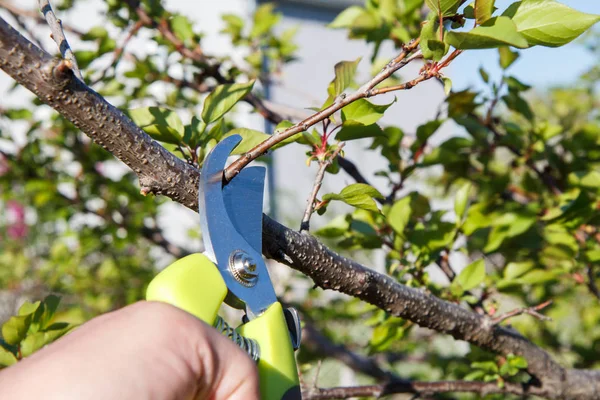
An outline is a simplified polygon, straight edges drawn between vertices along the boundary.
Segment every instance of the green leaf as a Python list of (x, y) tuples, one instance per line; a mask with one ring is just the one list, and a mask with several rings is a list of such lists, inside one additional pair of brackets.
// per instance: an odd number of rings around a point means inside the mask
[(331, 101), (337, 96), (341, 94), (353, 81), (355, 76), (358, 64), (362, 58), (358, 58), (354, 61), (343, 61), (339, 62), (334, 66), (335, 76), (329, 85), (327, 90), (330, 97)]
[(433, 120), (419, 126), (417, 130), (416, 134), (419, 144), (423, 144), (436, 132), (444, 121), (442, 120)]
[(346, 141), (360, 139), (370, 137), (376, 137), (381, 135), (384, 133), (381, 129), (377, 124), (365, 125), (359, 122), (351, 120), (348, 120), (343, 123), (341, 128), (336, 135), (336, 139), (340, 141)]
[(144, 108), (132, 109), (128, 110), (129, 117), (141, 128), (153, 138), (158, 141), (174, 144), (179, 144), (183, 141), (184, 128), (180, 119), (175, 112), (164, 108), (156, 107), (146, 107)]
[(44, 309), (43, 313), (40, 319), (40, 325), (43, 327), (51, 321), (57, 309), (61, 299), (55, 295), (48, 295), (43, 301)]
[(492, 361), (482, 361), (480, 362), (472, 362), (471, 364), (471, 368), (480, 370), (484, 371), (488, 373), (496, 373), (499, 371), (496, 363)]
[(25, 337), (32, 321), (33, 314), (27, 314), (29, 315), (17, 316), (13, 316), (6, 322), (2, 326), (2, 335), (5, 342), (11, 345), (16, 345), (20, 343)]
[(342, 236), (349, 231), (350, 225), (348, 221), (344, 215), (339, 215), (333, 219), (326, 225), (314, 232), (318, 236), (329, 238), (334, 238)]
[(10, 366), (14, 364), (18, 361), (15, 355), (8, 350), (1, 346), (0, 347), (0, 367), (6, 367)]
[(178, 38), (187, 46), (193, 45), (194, 33), (192, 28), (192, 24), (186, 16), (180, 15), (176, 15), (171, 19), (170, 24), (173, 31)]
[(356, 19), (366, 11), (363, 8), (358, 6), (352, 6), (345, 9), (339, 14), (336, 17), (328, 26), (328, 27), (336, 29), (337, 28), (350, 28), (353, 24)]
[(511, 91), (518, 92), (525, 91), (529, 90), (532, 87), (528, 85), (523, 83), (516, 78), (512, 76), (509, 76), (504, 78), (504, 80), (507, 85), (509, 90)]
[(101, 26), (95, 26), (91, 28), (88, 32), (81, 35), (81, 40), (88, 41), (94, 41), (99, 39), (103, 39), (107, 37), (108, 37), (108, 32), (105, 27)]
[(560, 272), (558, 271), (536, 270), (532, 270), (534, 271), (529, 272), (523, 276), (518, 279), (520, 283), (525, 284), (539, 284), (554, 280), (555, 280)]
[(205, 100), (202, 113), (202, 119), (207, 125), (220, 119), (226, 113), (233, 108), (234, 105), (251, 91), (255, 82), (253, 79), (251, 82), (236, 84), (225, 84), (217, 86), (208, 96)]
[(472, 186), (471, 182), (468, 182), (462, 186), (457, 192), (455, 199), (454, 208), (457, 218), (457, 222), (462, 221), (467, 207), (469, 196)]
[(390, 226), (394, 229), (394, 231), (402, 235), (410, 219), (412, 213), (411, 200), (411, 196), (407, 196), (395, 202), (391, 208), (387, 216), (387, 221)]
[(534, 117), (533, 113), (526, 100), (522, 97), (515, 91), (511, 91), (506, 95), (501, 98), (509, 109), (522, 115), (526, 118), (531, 121)]
[(425, 0), (425, 2), (430, 9), (434, 12), (439, 15), (446, 16), (450, 16), (456, 14), (458, 8), (461, 3), (461, 0)]
[(237, 15), (233, 14), (225, 14), (221, 17), (225, 24), (225, 28), (221, 32), (230, 34), (232, 38), (232, 41), (234, 45), (238, 43), (242, 37), (242, 34), (244, 26), (244, 20)]
[(388, 104), (380, 105), (373, 104), (365, 99), (358, 99), (343, 108), (341, 112), (342, 114), (342, 121), (351, 120), (358, 122), (364, 125), (370, 125), (376, 123), (384, 114), (384, 112), (397, 100), (395, 100)]
[(484, 280), (486, 275), (485, 268), (485, 263), (483, 259), (479, 259), (465, 267), (456, 278), (453, 282), (453, 285), (455, 281), (464, 291), (470, 290), (476, 287), (481, 284)]
[(449, 45), (448, 44), (437, 39), (430, 39), (426, 41), (427, 43), (427, 47), (431, 53), (431, 58), (435, 61), (440, 61), (447, 53), (449, 49)]
[(376, 212), (379, 212), (377, 205), (373, 198), (383, 198), (383, 195), (376, 189), (369, 185), (360, 183), (356, 183), (346, 187), (338, 194), (330, 193), (323, 196), (323, 201), (328, 201), (335, 200), (342, 201), (354, 207)]
[[(434, 13), (430, 13), (427, 18), (427, 21), (423, 25), (421, 29), (420, 36), (420, 45), (423, 56), (427, 59), (433, 59), (434, 55), (439, 57), (439, 51), (436, 47), (435, 41), (439, 41), (439, 20), (438, 16)], [(429, 46), (430, 42), (434, 48), (430, 48)]]
[(481, 25), (491, 18), (492, 14), (494, 10), (494, 4), (495, 0), (475, 0), (474, 10), (477, 24)]
[(272, 28), (281, 18), (281, 14), (273, 12), (275, 7), (275, 3), (265, 3), (257, 8), (254, 14), (254, 24), (252, 29), (250, 33), (250, 38), (254, 39), (264, 35), (268, 34)]
[(536, 222), (536, 216), (528, 214), (508, 212), (493, 221), (493, 227), (489, 235), (488, 241), (483, 250), (484, 252), (489, 253), (498, 249), (506, 239), (514, 237), (524, 233)]
[(281, 122), (275, 127), (274, 134), (276, 135), (281, 133), (295, 125), (294, 123), (288, 120), (285, 120)]
[(243, 154), (254, 147), (270, 137), (268, 134), (258, 131), (250, 129), (244, 128), (238, 128), (231, 130), (225, 135), (224, 135), (223, 139), (236, 134), (241, 136), (242, 140), (232, 152), (231, 155), (236, 155)]
[(369, 343), (369, 347), (371, 352), (382, 352), (388, 350), (392, 344), (398, 341), (404, 334), (404, 328), (395, 323), (384, 323), (377, 326), (373, 331), (371, 339)]
[(578, 171), (570, 173), (568, 177), (569, 184), (577, 187), (581, 187), (589, 189), (600, 189), (600, 171), (596, 170), (592, 170), (590, 171)]
[(18, 315), (20, 316), (24, 316), (35, 313), (36, 311), (39, 307), (41, 303), (40, 301), (36, 301), (35, 303), (31, 303), (27, 301), (25, 301), (21, 306), (18, 311)]
[(512, 279), (517, 278), (521, 276), (530, 270), (535, 267), (534, 261), (529, 260), (528, 261), (516, 262), (512, 262), (507, 265), (504, 271), (504, 278), (509, 280)]
[(452, 82), (450, 78), (446, 77), (442, 77), (442, 80), (444, 88), (444, 92), (447, 97), (450, 93), (452, 88)]
[(27, 357), (43, 347), (53, 342), (74, 328), (76, 326), (66, 323), (56, 323), (49, 327), (45, 330), (28, 335), (21, 343), (20, 348), (23, 357)]
[(524, 369), (528, 367), (528, 363), (526, 359), (525, 358), (521, 356), (517, 356), (513, 354), (508, 354), (507, 359), (508, 363), (514, 367), (520, 369)]
[(489, 81), (489, 75), (481, 66), (479, 69), (479, 73), (482, 79), (485, 83), (488, 83)]
[(184, 127), (184, 131), (183, 142), (189, 145), (194, 148), (198, 145), (201, 138), (206, 129), (206, 124), (195, 116), (192, 116), (190, 124)]
[(498, 48), (499, 56), (499, 63), (502, 69), (506, 69), (516, 61), (519, 57), (519, 53), (511, 50), (509, 46), (501, 46)]
[(483, 24), (475, 28), (468, 32), (447, 32), (445, 39), (446, 42), (458, 49), (474, 49), (495, 48), (506, 45), (522, 48), (528, 47), (528, 43), (524, 36), (519, 33), (515, 24), (509, 17), (496, 17), (490, 19)]
[(524, 0), (513, 4), (502, 14), (512, 18), (517, 27), (518, 32), (523, 35), (531, 46), (536, 45), (551, 47), (558, 47), (567, 44), (575, 39), (600, 20), (600, 16), (580, 12), (556, 1), (552, 0)]

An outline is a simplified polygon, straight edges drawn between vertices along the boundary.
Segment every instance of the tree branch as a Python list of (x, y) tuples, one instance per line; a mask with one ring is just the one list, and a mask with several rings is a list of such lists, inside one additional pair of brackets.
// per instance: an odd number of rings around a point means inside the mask
[(312, 126), (321, 121), (327, 118), (347, 105), (359, 99), (368, 97), (368, 94), (373, 88), (409, 63), (412, 59), (408, 57), (418, 46), (420, 40), (417, 39), (405, 46), (400, 54), (383, 68), (376, 76), (366, 83), (354, 93), (347, 96), (338, 96), (333, 104), (280, 133), (273, 135), (247, 152), (241, 157), (228, 166), (225, 171), (225, 179), (229, 181), (240, 172), (240, 170), (267, 151), (273, 146), (290, 137), (307, 130)]
[(121, 46), (115, 49), (113, 53), (113, 58), (111, 62), (102, 72), (99, 77), (95, 79), (91, 84), (93, 86), (97, 83), (104, 79), (107, 75), (110, 69), (116, 70), (117, 66), (122, 58), (125, 49), (130, 40), (136, 35), (143, 25), (139, 20), (132, 26), (124, 40)]
[(56, 43), (62, 56), (67, 62), (70, 68), (74, 73), (76, 77), (82, 81), (84, 80), (79, 68), (74, 54), (69, 45), (64, 33), (61, 20), (56, 17), (49, 0), (40, 0), (38, 2), (40, 10), (44, 16), (51, 30), (51, 37)]
[(398, 378), (390, 372), (384, 370), (372, 359), (353, 352), (342, 344), (338, 344), (334, 343), (322, 333), (317, 330), (311, 322), (303, 318), (304, 325), (302, 335), (302, 346), (307, 348), (312, 351), (337, 359), (351, 368), (356, 371), (372, 377), (380, 381), (384, 381), (397, 380)]
[[(296, 232), (285, 227), (263, 215), (263, 253), (284, 263), (311, 277), (318, 286), (339, 291), (366, 301), (394, 315), (439, 332), (446, 333), (487, 350), (504, 355), (513, 354), (523, 356), (528, 362), (528, 372), (539, 380), (539, 393), (551, 399), (597, 399), (600, 395), (600, 371), (564, 369), (544, 351), (511, 329), (493, 325), (491, 320), (417, 289), (407, 287), (386, 276), (333, 252), (309, 234)], [(35, 46), (0, 18), (0, 68), (77, 126), (97, 143), (113, 154), (136, 172), (139, 177), (143, 194), (152, 193), (164, 195), (192, 209), (197, 210), (199, 170), (179, 159), (155, 142), (120, 111), (77, 79), (64, 61), (52, 57)]]
[(545, 321), (551, 320), (551, 318), (541, 314), (538, 312), (553, 303), (551, 299), (536, 306), (531, 307), (521, 308), (515, 309), (492, 319), (493, 324), (497, 325), (506, 320), (513, 317), (524, 314), (528, 314), (538, 319)]
[[(27, 10), (19, 8), (13, 5), (11, 1), (5, 0), (0, 0), (0, 7), (6, 9), (10, 14), (31, 19), (37, 24), (41, 24), (46, 25), (47, 23), (45, 19), (41, 15), (40, 17), (39, 11), (33, 10)], [(63, 30), (76, 34), (77, 36), (81, 36), (83, 33), (69, 25), (62, 25)]]
[(359, 397), (374, 397), (378, 398), (382, 396), (400, 393), (410, 393), (420, 395), (427, 395), (447, 393), (474, 393), (484, 396), (491, 394), (510, 394), (522, 396), (533, 395), (543, 395), (539, 388), (529, 386), (510, 383), (505, 383), (501, 389), (496, 382), (456, 381), (422, 382), (400, 381), (396, 381), (385, 384), (349, 387), (319, 388), (305, 389), (302, 399), (309, 400), (334, 399), (345, 399)]
[(319, 168), (315, 178), (313, 188), (311, 193), (307, 201), (307, 205), (305, 211), (300, 227), (300, 231), (308, 231), (309, 229), (310, 219), (314, 211), (314, 207), (317, 195), (321, 187), (324, 176), (326, 169), (335, 159), (343, 148), (345, 143), (341, 143), (335, 150), (331, 156), (327, 157), (323, 160), (319, 161)]

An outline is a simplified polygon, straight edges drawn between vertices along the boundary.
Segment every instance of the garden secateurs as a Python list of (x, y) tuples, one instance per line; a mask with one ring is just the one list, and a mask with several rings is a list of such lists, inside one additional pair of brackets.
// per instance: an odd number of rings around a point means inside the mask
[[(223, 185), (223, 171), (228, 157), (241, 140), (240, 135), (233, 135), (224, 139), (213, 148), (204, 161), (199, 186), (199, 210), (205, 253), (190, 255), (175, 262), (159, 273), (151, 282), (147, 291), (147, 299), (169, 303), (192, 314), (216, 328), (231, 339), (257, 362), (260, 378), (261, 400), (301, 399), (297, 369), (293, 351), (299, 347), (301, 329), (297, 312), (293, 309), (284, 309), (277, 299), (262, 256), (262, 210), (265, 176), (265, 168), (256, 166), (245, 168), (227, 184)], [(242, 325), (234, 329), (216, 314), (223, 302), (233, 307), (246, 310)]]

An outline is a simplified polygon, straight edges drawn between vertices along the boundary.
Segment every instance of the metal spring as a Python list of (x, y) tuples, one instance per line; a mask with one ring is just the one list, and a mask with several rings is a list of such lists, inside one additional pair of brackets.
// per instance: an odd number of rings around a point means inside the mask
[(258, 344), (255, 340), (251, 339), (245, 337), (239, 333), (233, 328), (224, 320), (218, 315), (214, 325), (214, 326), (220, 333), (227, 337), (231, 340), (250, 356), (255, 362), (258, 362), (260, 355), (260, 349)]

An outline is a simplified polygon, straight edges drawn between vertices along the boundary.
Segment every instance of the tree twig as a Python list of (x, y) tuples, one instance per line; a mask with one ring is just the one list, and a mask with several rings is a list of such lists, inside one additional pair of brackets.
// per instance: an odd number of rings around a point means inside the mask
[(599, 299), (600, 299), (600, 291), (596, 283), (594, 270), (592, 265), (591, 264), (585, 269), (587, 270), (588, 282), (588, 287), (590, 291), (593, 295)]
[(322, 185), (322, 183), (326, 169), (335, 159), (343, 148), (345, 143), (340, 143), (337, 147), (332, 154), (324, 159), (319, 161), (319, 167), (314, 181), (313, 188), (309, 197), (307, 201), (307, 205), (305, 211), (300, 227), (300, 231), (309, 231), (310, 219), (313, 213), (317, 195)]
[(117, 66), (121, 59), (123, 55), (125, 49), (130, 40), (136, 35), (143, 25), (140, 20), (132, 26), (120, 47), (116, 48), (113, 53), (113, 58), (110, 64), (104, 69), (99, 77), (94, 80), (91, 84), (92, 86), (96, 84), (102, 80), (106, 77), (110, 69), (116, 70)]
[[(47, 24), (46, 20), (41, 16), (38, 11), (32, 10), (27, 10), (17, 7), (11, 2), (7, 0), (0, 0), (0, 7), (5, 9), (11, 14), (27, 18), (33, 20), (37, 24)], [(63, 30), (70, 32), (79, 36), (83, 35), (83, 32), (80, 31), (69, 25), (62, 25)]]
[(83, 81), (83, 77), (80, 71), (74, 54), (69, 45), (64, 33), (61, 20), (56, 17), (49, 0), (39, 0), (38, 2), (40, 10), (44, 16), (51, 30), (51, 37), (56, 43), (63, 58), (67, 61), (67, 65), (72, 69), (76, 77), (82, 81)]
[(411, 393), (419, 395), (426, 395), (448, 393), (474, 393), (483, 396), (490, 394), (511, 394), (521, 396), (543, 394), (539, 388), (525, 385), (510, 383), (505, 383), (503, 387), (499, 387), (496, 382), (458, 381), (418, 382), (401, 380), (383, 384), (348, 387), (318, 388), (306, 388), (303, 393), (303, 399), (308, 400), (337, 399), (344, 399), (360, 397), (373, 397), (377, 398), (387, 395), (401, 393)]
[[(267, 139), (248, 151), (241, 157), (228, 166), (225, 171), (225, 179), (230, 180), (240, 172), (242, 168), (280, 142), (294, 135), (307, 130), (312, 126), (334, 114), (345, 106), (359, 99), (367, 97), (370, 91), (397, 71), (405, 66), (415, 58), (409, 56), (417, 49), (419, 42), (419, 38), (404, 46), (400, 54), (386, 65), (377, 75), (362, 86), (355, 92), (346, 96), (339, 96), (331, 105), (307, 118), (282, 132), (271, 136)], [(418, 51), (415, 55), (420, 54)]]
[(356, 353), (352, 351), (342, 344), (338, 344), (334, 343), (314, 326), (310, 320), (303, 318), (303, 330), (302, 334), (303, 340), (303, 348), (307, 348), (308, 350), (328, 357), (335, 358), (356, 371), (381, 381), (391, 381), (389, 380), (400, 379), (390, 372), (382, 369), (375, 360)]
[(497, 325), (506, 320), (513, 317), (524, 314), (527, 314), (532, 316), (543, 321), (547, 321), (551, 320), (551, 318), (537, 312), (543, 309), (552, 304), (552, 299), (535, 306), (515, 309), (492, 319), (492, 324)]

